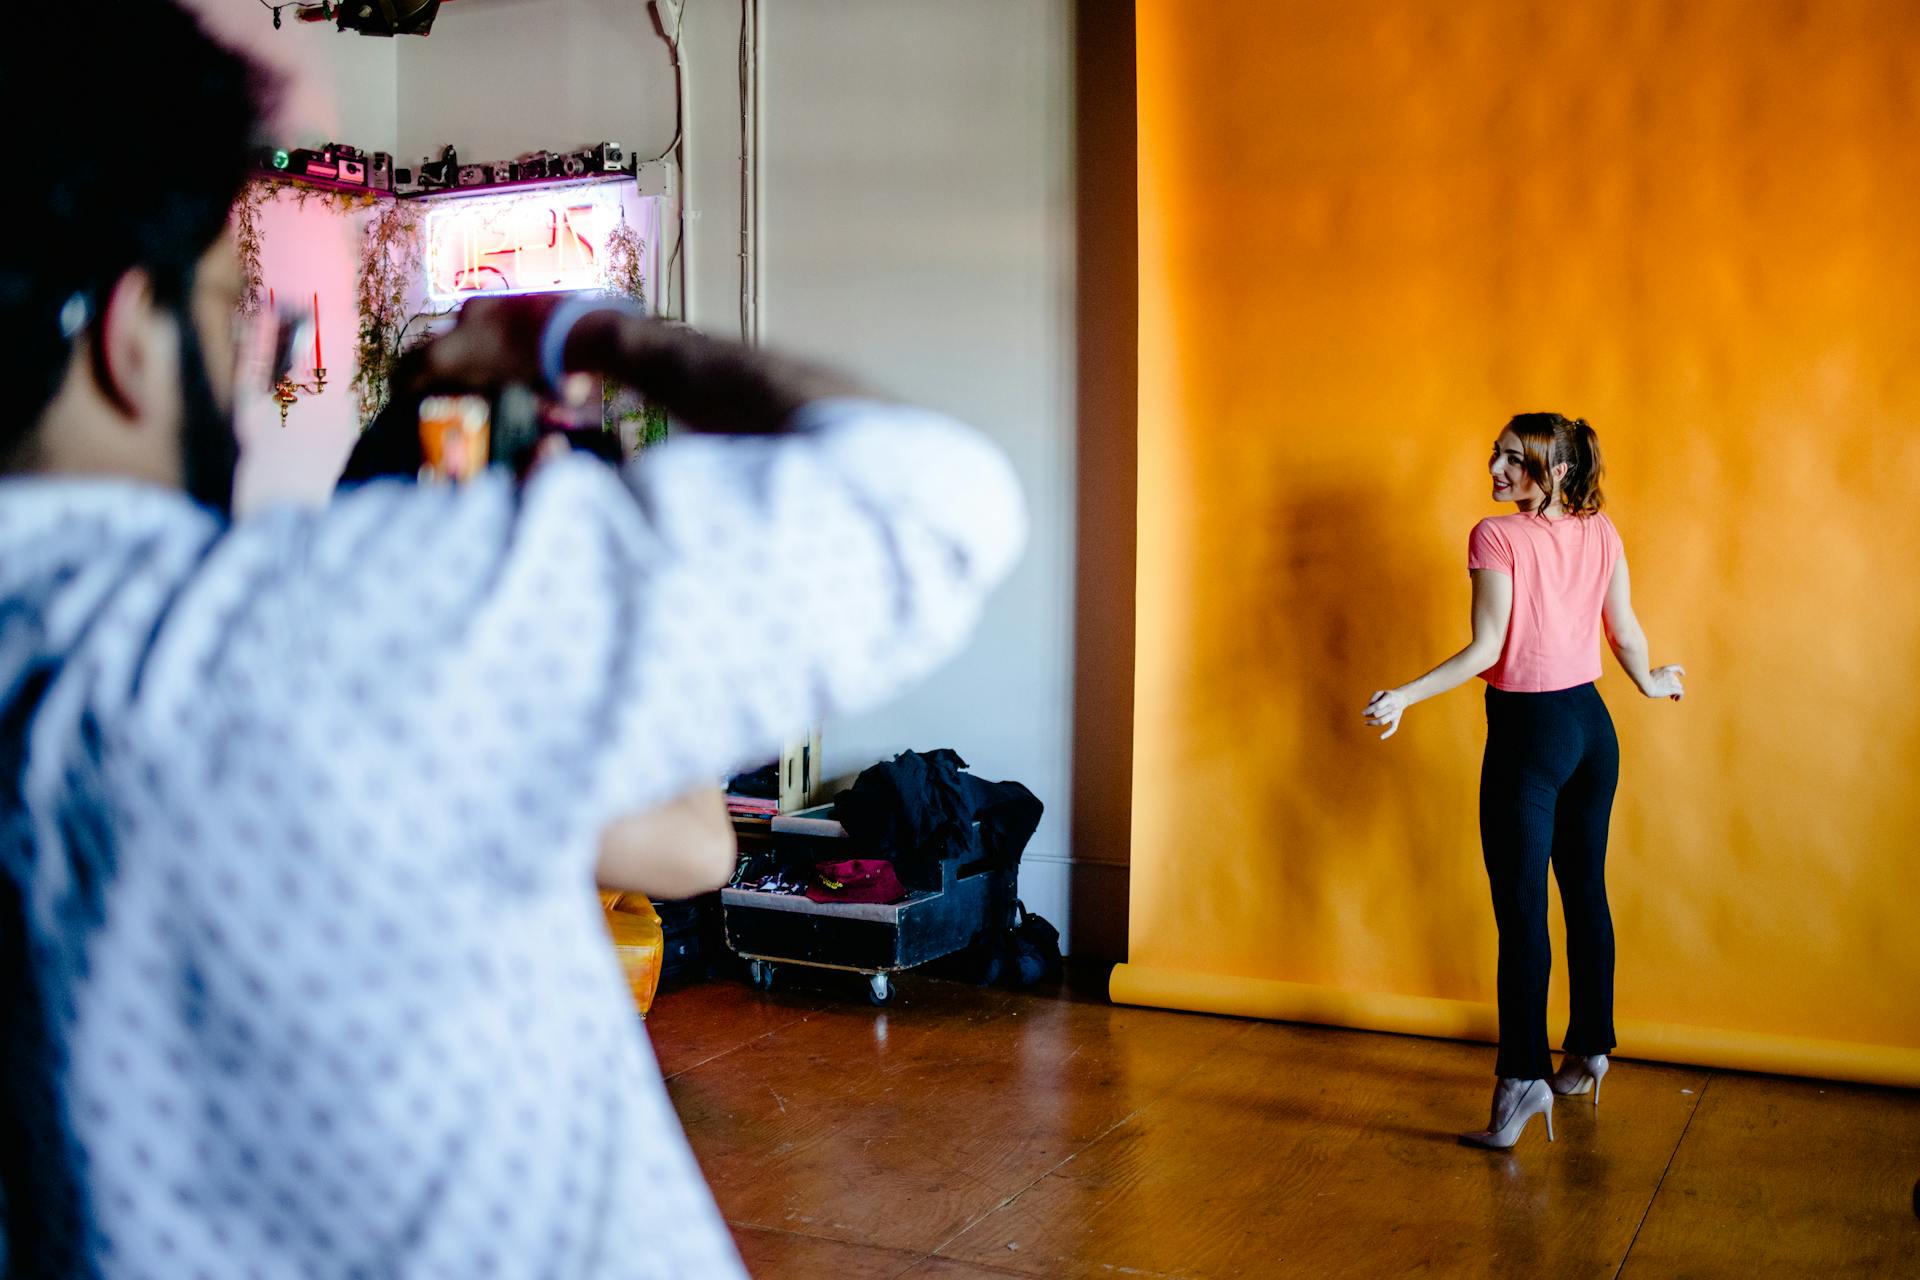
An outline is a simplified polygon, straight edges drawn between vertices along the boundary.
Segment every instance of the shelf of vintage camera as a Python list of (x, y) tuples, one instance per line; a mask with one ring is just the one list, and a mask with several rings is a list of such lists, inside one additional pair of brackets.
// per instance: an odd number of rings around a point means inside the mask
[(256, 155), (256, 177), (328, 192), (368, 196), (377, 199), (394, 199), (392, 157), (386, 153), (376, 153), (371, 157), (353, 147), (338, 143), (328, 143), (318, 148), (264, 149)]
[(543, 151), (529, 153), (514, 160), (462, 165), (453, 146), (443, 147), (440, 160), (424, 159), (418, 169), (396, 168), (388, 152), (366, 153), (347, 144), (331, 142), (317, 148), (264, 150), (258, 157), (258, 176), (324, 191), (366, 195), (380, 200), (483, 195), (620, 181), (635, 181), (640, 195), (673, 198), (677, 193), (677, 173), (671, 160), (640, 161), (627, 155), (620, 143), (606, 142), (565, 154)]

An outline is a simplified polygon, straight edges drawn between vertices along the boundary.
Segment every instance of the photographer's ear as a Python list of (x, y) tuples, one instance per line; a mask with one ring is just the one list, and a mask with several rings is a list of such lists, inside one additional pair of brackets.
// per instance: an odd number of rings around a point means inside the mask
[(172, 422), (179, 413), (180, 336), (174, 311), (158, 306), (151, 278), (142, 268), (123, 273), (108, 294), (103, 310), (89, 337), (92, 375), (101, 395), (128, 427), (139, 429)]

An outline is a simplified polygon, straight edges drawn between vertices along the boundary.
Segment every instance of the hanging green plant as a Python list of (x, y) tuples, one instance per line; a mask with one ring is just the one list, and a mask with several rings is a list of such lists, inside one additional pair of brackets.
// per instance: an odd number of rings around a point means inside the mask
[[(606, 293), (629, 300), (644, 310), (647, 303), (643, 268), (647, 243), (627, 221), (623, 208), (619, 220), (606, 241)], [(664, 408), (648, 403), (631, 388), (611, 378), (603, 378), (603, 427), (617, 432), (629, 424), (638, 424), (634, 434), (636, 451), (664, 441), (667, 434), (667, 416)]]
[(262, 260), (262, 239), (259, 224), (259, 214), (263, 205), (274, 197), (276, 185), (266, 180), (250, 180), (245, 184), (233, 207), (232, 220), (243, 280), (238, 313), (251, 319), (262, 312), (265, 293)]
[(284, 188), (291, 191), (298, 206), (304, 209), (310, 202), (316, 199), (333, 212), (346, 213), (365, 208), (377, 202), (379, 198), (371, 192), (350, 192), (305, 186), (296, 181), (282, 180)]
[(616, 225), (608, 234), (606, 242), (606, 264), (607, 292), (627, 298), (641, 306), (645, 306), (645, 284), (643, 272), (645, 241), (626, 220), (623, 207)]
[(421, 268), (422, 252), (419, 234), (420, 210), (407, 202), (389, 201), (369, 223), (364, 233), (358, 276), (359, 327), (353, 387), (363, 430), (386, 404), (392, 367), (401, 353), (401, 340), (408, 320), (405, 303), (409, 285)]

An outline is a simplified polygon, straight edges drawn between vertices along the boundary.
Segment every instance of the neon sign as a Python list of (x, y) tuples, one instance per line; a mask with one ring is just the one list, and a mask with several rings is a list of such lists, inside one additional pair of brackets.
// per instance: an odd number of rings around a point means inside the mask
[(493, 198), (472, 197), (444, 203), (430, 211), (427, 222), (427, 293), (436, 302), (453, 302), (478, 293), (502, 294), (597, 289), (605, 286), (607, 236), (619, 221), (621, 203), (618, 189), (611, 187), (559, 189)]

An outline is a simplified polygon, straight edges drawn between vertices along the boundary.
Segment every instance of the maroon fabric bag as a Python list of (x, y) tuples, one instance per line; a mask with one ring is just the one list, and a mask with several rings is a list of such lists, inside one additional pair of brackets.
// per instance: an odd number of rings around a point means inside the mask
[(875, 859), (855, 859), (816, 863), (816, 882), (806, 890), (806, 896), (814, 902), (885, 904), (900, 901), (907, 892), (890, 861)]

